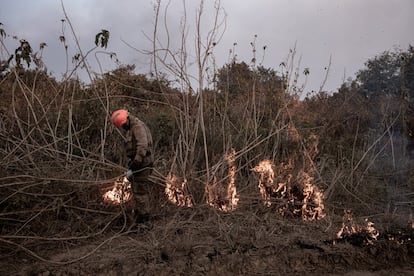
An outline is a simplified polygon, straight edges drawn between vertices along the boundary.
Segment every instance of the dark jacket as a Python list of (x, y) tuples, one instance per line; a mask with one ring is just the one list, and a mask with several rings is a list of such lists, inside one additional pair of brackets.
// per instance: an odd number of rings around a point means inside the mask
[(129, 115), (129, 121), (130, 127), (126, 134), (126, 155), (130, 160), (129, 167), (133, 166), (136, 167), (143, 167), (152, 166), (154, 160), (153, 153), (153, 144), (151, 132), (145, 124), (135, 116)]

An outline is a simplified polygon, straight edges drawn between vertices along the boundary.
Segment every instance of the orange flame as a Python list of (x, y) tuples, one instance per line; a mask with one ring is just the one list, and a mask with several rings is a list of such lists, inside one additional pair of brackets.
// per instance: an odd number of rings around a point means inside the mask
[(104, 202), (109, 203), (115, 205), (119, 205), (126, 202), (131, 200), (132, 198), (131, 188), (131, 184), (126, 177), (121, 177), (115, 181), (112, 189), (108, 191), (105, 192), (102, 197)]
[(293, 161), (291, 160), (286, 164), (282, 163), (278, 166), (275, 166), (270, 160), (262, 160), (257, 166), (252, 169), (252, 171), (259, 173), (259, 190), (265, 206), (268, 207), (272, 206), (271, 198), (279, 200), (283, 203), (278, 206), (277, 210), (281, 215), (285, 215), (289, 211), (296, 215), (296, 214), (300, 213), (300, 209), (297, 210), (295, 201), (298, 199), (296, 194), (293, 194), (292, 189), (292, 183), (293, 176), (292, 172), (293, 168)]
[(237, 193), (235, 182), (236, 171), (235, 160), (235, 151), (233, 148), (230, 153), (226, 156), (229, 166), (229, 171), (228, 175), (229, 177), (229, 182), (227, 188), (227, 198), (229, 202), (229, 205), (227, 206), (227, 210), (224, 211), (231, 211), (235, 209), (237, 205), (239, 200), (239, 196)]
[(235, 161), (235, 150), (232, 148), (231, 152), (225, 155), (229, 168), (228, 173), (228, 179), (229, 179), (226, 190), (219, 182), (216, 176), (213, 177), (213, 184), (207, 184), (205, 189), (206, 189), (207, 198), (206, 200), (208, 204), (212, 207), (216, 208), (225, 212), (229, 212), (234, 210), (237, 206), (239, 199), (235, 183), (236, 170)]
[(301, 176), (301, 180), (304, 185), (303, 192), (304, 197), (302, 207), (302, 219), (305, 221), (313, 220), (317, 219), (321, 219), (326, 216), (324, 209), (325, 209), (323, 201), (324, 194), (320, 191), (318, 187), (312, 184), (315, 177), (313, 177), (306, 173), (307, 172), (302, 171)]
[(165, 192), (169, 201), (174, 204), (178, 206), (185, 207), (192, 207), (193, 205), (193, 201), (191, 196), (188, 191), (187, 186), (187, 179), (183, 178), (185, 179), (180, 180), (179, 177), (175, 176), (176, 175), (169, 174), (166, 179), (166, 183)]
[[(295, 215), (301, 214), (303, 220), (308, 221), (321, 219), (326, 216), (324, 209), (325, 209), (323, 201), (324, 196), (317, 186), (313, 184), (314, 177), (302, 170), (299, 172), (299, 176), (296, 183), (302, 187), (302, 189), (292, 188), (293, 172), (294, 165), (292, 160), (287, 164), (283, 163), (276, 167), (270, 160), (262, 160), (257, 166), (252, 169), (252, 171), (259, 173), (259, 190), (265, 206), (269, 207), (272, 205), (271, 198), (281, 199), (285, 203), (278, 207), (278, 212), (284, 216), (288, 210)], [(297, 208), (297, 202), (302, 200), (302, 208)], [(277, 171), (278, 176), (276, 177), (275, 171)]]
[(353, 221), (352, 211), (348, 209), (346, 209), (343, 216), (341, 229), (339, 230), (337, 234), (337, 238), (345, 238), (343, 237), (349, 236), (353, 234), (361, 233), (366, 235), (366, 242), (370, 244), (372, 244), (372, 240), (376, 240), (379, 235), (379, 233), (374, 226), (374, 223), (371, 222), (366, 219), (365, 220), (366, 226), (362, 226)]
[[(269, 160), (263, 160), (256, 166), (251, 170), (258, 173), (259, 173), (259, 181), (258, 185), (259, 189), (261, 195), (265, 206), (270, 207), (271, 205), (270, 196), (270, 192), (269, 194), (268, 189), (271, 189), (274, 185), (275, 174), (274, 171), (274, 167), (273, 163)], [(277, 191), (284, 189), (286, 190), (286, 186), (281, 183), (280, 183), (276, 190)]]

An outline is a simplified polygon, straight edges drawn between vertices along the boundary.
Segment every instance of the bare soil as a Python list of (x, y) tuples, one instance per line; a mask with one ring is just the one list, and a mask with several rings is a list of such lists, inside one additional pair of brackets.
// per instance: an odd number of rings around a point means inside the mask
[(410, 228), (382, 232), (376, 240), (369, 241), (362, 233), (337, 239), (336, 234), (341, 226), (341, 218), (327, 217), (319, 221), (304, 222), (300, 218), (290, 217), (282, 217), (271, 210), (256, 206), (244, 206), (231, 213), (225, 213), (203, 206), (191, 208), (180, 208), (173, 206), (167, 206), (147, 223), (134, 224), (121, 212), (112, 223), (110, 227), (100, 235), (84, 240), (66, 240), (58, 243), (45, 241), (28, 250), (17, 247), (13, 253), (1, 257), (0, 274), (7, 275), (205, 275), (414, 275), (414, 251), (413, 232)]

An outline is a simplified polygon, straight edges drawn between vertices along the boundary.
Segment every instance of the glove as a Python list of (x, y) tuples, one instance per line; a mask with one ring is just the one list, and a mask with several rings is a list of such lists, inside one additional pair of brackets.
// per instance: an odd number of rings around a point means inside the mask
[(126, 177), (128, 180), (129, 181), (133, 180), (132, 179), (133, 174), (132, 170), (128, 169), (126, 173)]

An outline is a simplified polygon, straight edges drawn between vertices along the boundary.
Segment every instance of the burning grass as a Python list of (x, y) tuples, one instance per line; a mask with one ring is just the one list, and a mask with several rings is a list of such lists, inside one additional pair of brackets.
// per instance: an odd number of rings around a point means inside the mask
[(378, 230), (374, 227), (374, 223), (371, 222), (365, 219), (365, 225), (362, 225), (354, 221), (352, 211), (347, 209), (348, 210), (344, 210), (344, 214), (342, 222), (342, 226), (336, 235), (337, 240), (348, 239), (353, 236), (359, 236), (363, 237), (362, 243), (367, 244), (373, 244), (373, 241), (378, 239), (379, 234)]
[[(301, 216), (304, 221), (323, 219), (326, 215), (324, 201), (324, 194), (315, 183), (315, 169), (313, 160), (318, 153), (318, 137), (312, 133), (308, 140), (310, 141), (307, 148), (304, 148), (303, 157), (302, 167), (296, 164), (300, 164), (298, 155), (294, 155), (285, 163), (282, 162), (276, 165), (271, 160), (263, 160), (251, 170), (259, 175), (259, 180), (258, 185), (261, 197), (265, 206), (270, 207), (274, 202), (277, 206), (277, 211), (283, 215), (288, 215)], [(300, 137), (297, 131), (294, 127), (290, 126), (288, 130), (294, 140), (299, 141)]]
[(174, 204), (180, 207), (192, 207), (193, 205), (193, 200), (191, 194), (189, 193), (187, 185), (188, 185), (187, 179), (183, 178), (179, 178), (178, 176), (171, 174), (169, 174), (166, 178), (165, 192), (169, 201)]
[(318, 220), (325, 217), (324, 195), (314, 183), (314, 178), (302, 170), (299, 171), (299, 174), (295, 180), (293, 174), (293, 164), (291, 163), (275, 166), (270, 160), (264, 160), (251, 170), (259, 174), (259, 181), (258, 185), (261, 197), (265, 206), (269, 207), (276, 203), (278, 213), (285, 215), (290, 214), (296, 216), (301, 216), (303, 220)]
[[(280, 214), (285, 215), (289, 213), (295, 216), (300, 215), (303, 220), (318, 220), (325, 217), (324, 195), (314, 183), (314, 169), (311, 165), (306, 167), (309, 172), (305, 172), (304, 168), (296, 169), (293, 158), (286, 164), (282, 163), (276, 166), (269, 160), (263, 160), (250, 171), (252, 171), (259, 174), (258, 185), (259, 191), (265, 206), (270, 207), (276, 200), (278, 204), (277, 210)], [(235, 210), (240, 199), (236, 185), (236, 174), (237, 168), (235, 164), (235, 151), (233, 148), (224, 158), (225, 162), (218, 164), (214, 171), (211, 184), (207, 183), (205, 187), (206, 201), (209, 206), (225, 212), (230, 212)], [(187, 180), (170, 174), (166, 179), (165, 193), (167, 194), (169, 201), (178, 206), (185, 206), (189, 207), (193, 206), (193, 201), (187, 189)], [(311, 151), (307, 153), (306, 158), (314, 158), (317, 152), (317, 137), (313, 135), (313, 142)], [(223, 168), (227, 168), (227, 173), (225, 176)], [(294, 173), (298, 173), (295, 179)]]
[(129, 201), (133, 198), (131, 187), (131, 184), (125, 176), (119, 178), (114, 182), (113, 186), (104, 189), (104, 192), (102, 196), (104, 202), (109, 204), (118, 205), (123, 204)]
[(212, 184), (207, 183), (205, 187), (206, 193), (206, 200), (208, 205), (212, 207), (220, 210), (225, 212), (229, 212), (235, 210), (237, 206), (239, 200), (239, 196), (237, 193), (236, 182), (236, 178), (235, 151), (233, 148), (229, 153), (225, 155), (225, 159), (227, 163), (228, 167), (228, 173), (227, 178), (223, 178), (229, 181), (225, 184), (219, 180), (214, 174)]
[[(383, 250), (383, 246), (389, 249), (393, 248), (401, 250), (406, 246), (408, 246), (408, 250), (413, 250), (414, 230), (409, 223), (407, 227), (397, 228), (393, 230), (388, 230), (384, 229), (380, 230), (376, 228), (374, 223), (366, 218), (365, 219), (357, 218), (355, 219), (351, 210), (346, 209), (342, 218), (342, 225), (337, 233), (335, 238), (325, 241), (326, 244), (334, 245), (348, 243), (357, 247), (367, 247), (370, 253), (376, 255), (379, 250)], [(396, 255), (403, 253), (404, 252), (400, 252)]]

